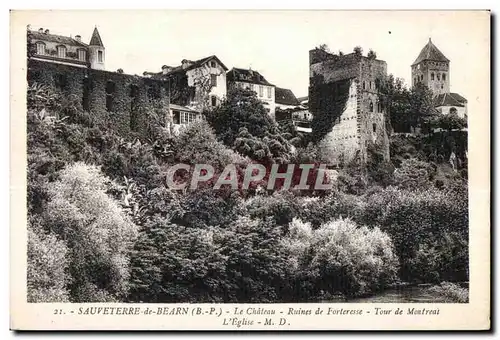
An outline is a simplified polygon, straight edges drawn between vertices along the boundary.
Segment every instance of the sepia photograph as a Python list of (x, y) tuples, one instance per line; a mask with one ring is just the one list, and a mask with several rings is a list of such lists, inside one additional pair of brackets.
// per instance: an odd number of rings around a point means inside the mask
[[(154, 315), (222, 314), (216, 325), (238, 327), (287, 326), (288, 317), (321, 314), (341, 316), (398, 314), (398, 310), (412, 318), (439, 317), (448, 304), (468, 308), (472, 298), (473, 271), (484, 273), (477, 289), (489, 292), (489, 265), (472, 267), (472, 249), (489, 251), (489, 240), (470, 241), (473, 227), (489, 236), (489, 218), (475, 225), (471, 221), (471, 195), (483, 195), (475, 203), (489, 203), (483, 187), (472, 187), (473, 177), (489, 169), (489, 143), (470, 136), (489, 137), (490, 12), (486, 11), (202, 11), (20, 10), (11, 12), (19, 53), (16, 94), (25, 98), (17, 127), (23, 160), (16, 172), (24, 186), (20, 230), (24, 264), (23, 303), (29, 308), (55, 303), (74, 307), (49, 308), (52, 317), (149, 314), (141, 306), (152, 305)], [(198, 303), (213, 307), (205, 312), (193, 308)], [(482, 306), (488, 312), (489, 294)], [(276, 315), (276, 322), (263, 318)]]

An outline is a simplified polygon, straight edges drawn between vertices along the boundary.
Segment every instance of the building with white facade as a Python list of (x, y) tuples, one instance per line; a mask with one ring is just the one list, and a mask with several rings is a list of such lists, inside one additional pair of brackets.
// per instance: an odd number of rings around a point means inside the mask
[(80, 35), (75, 35), (74, 38), (50, 33), (50, 30), (41, 28), (37, 30), (28, 29), (28, 40), (33, 48), (31, 59), (86, 68), (101, 70), (105, 70), (105, 48), (96, 26), (91, 37), (89, 44), (83, 42)]
[(275, 85), (270, 83), (257, 71), (249, 69), (233, 68), (227, 73), (227, 78), (228, 86), (233, 86), (250, 89), (256, 92), (258, 99), (261, 100), (268, 113), (274, 118), (276, 109), (275, 98)]

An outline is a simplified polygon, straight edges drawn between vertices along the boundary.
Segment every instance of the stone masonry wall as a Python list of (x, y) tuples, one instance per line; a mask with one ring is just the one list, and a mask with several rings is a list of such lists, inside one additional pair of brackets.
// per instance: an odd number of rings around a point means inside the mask
[[(375, 146), (385, 159), (389, 160), (389, 142), (385, 127), (385, 110), (379, 100), (378, 88), (378, 82), (387, 76), (387, 66), (384, 61), (371, 59), (353, 54), (340, 56), (328, 54), (324, 51), (312, 50), (310, 54), (310, 77), (309, 100), (310, 109), (314, 117), (313, 122), (313, 136), (331, 159), (327, 160), (332, 164), (346, 163), (355, 160), (366, 164), (369, 146)], [(324, 91), (335, 84), (347, 82), (348, 91)], [(332, 110), (332, 103), (337, 103), (337, 110)], [(324, 123), (333, 122), (331, 126)], [(343, 104), (339, 106), (339, 100)], [(324, 128), (328, 129), (325, 134)]]
[(73, 96), (81, 105), (83, 109), (97, 115), (101, 115), (110, 121), (110, 126), (125, 136), (134, 133), (146, 134), (148, 122), (147, 111), (154, 106), (165, 112), (165, 119), (168, 119), (168, 83), (161, 81), (137, 76), (97, 70), (34, 60), (29, 60), (27, 76), (29, 84), (36, 82), (50, 86), (68, 96)]

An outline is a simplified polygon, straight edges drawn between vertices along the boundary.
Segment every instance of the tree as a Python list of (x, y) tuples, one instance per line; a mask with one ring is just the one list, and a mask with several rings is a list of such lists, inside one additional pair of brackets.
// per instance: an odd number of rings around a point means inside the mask
[(224, 143), (243, 155), (262, 162), (272, 162), (283, 163), (289, 160), (292, 150), (292, 146), (282, 134), (276, 122), (271, 118), (261, 102), (257, 97), (254, 91), (240, 88), (231, 88), (228, 93), (227, 99), (218, 107), (210, 111), (206, 112), (207, 120), (214, 129), (217, 135)]
[(118, 203), (107, 194), (109, 180), (101, 174), (97, 167), (78, 163), (68, 166), (60, 172), (60, 178), (48, 186), (50, 200), (43, 216), (44, 225), (66, 242), (69, 256), (69, 270), (72, 280), (69, 287), (71, 302), (100, 302), (121, 300), (126, 296), (128, 288), (129, 269), (128, 264), (128, 254), (137, 235), (138, 229), (120, 207)]
[(467, 127), (467, 121), (465, 118), (459, 117), (457, 113), (450, 113), (448, 114), (440, 115), (434, 120), (433, 125), (447, 131), (457, 130), (461, 130)]
[(368, 58), (372, 60), (376, 59), (377, 58), (377, 54), (371, 49), (370, 49), (368, 54), (367, 55)]
[(389, 76), (383, 79), (377, 79), (377, 85), (380, 93), (381, 105), (385, 110), (386, 116), (386, 125), (389, 131), (392, 129), (397, 132), (406, 131), (408, 127), (407, 119), (410, 105), (410, 91), (405, 87), (404, 82), (401, 78), (395, 78), (391, 73)]
[(417, 127), (428, 128), (432, 120), (435, 115), (435, 111), (433, 107), (433, 94), (431, 90), (424, 84), (419, 82), (410, 90), (409, 103), (410, 103), (408, 119), (408, 123), (413, 127)]
[(361, 46), (356, 46), (355, 48), (354, 46), (353, 52), (358, 56), (362, 56), (362, 54), (363, 50)]

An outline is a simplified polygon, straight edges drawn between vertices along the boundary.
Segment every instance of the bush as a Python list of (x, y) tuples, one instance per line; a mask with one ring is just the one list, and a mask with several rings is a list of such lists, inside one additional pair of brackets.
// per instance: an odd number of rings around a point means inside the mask
[(46, 233), (40, 226), (33, 226), (31, 222), (28, 226), (28, 252), (27, 275), (27, 298), (28, 302), (69, 302), (69, 293), (66, 288), (70, 279), (67, 274), (68, 262), (68, 249), (64, 241), (58, 239), (54, 233), (50, 232)]
[(159, 302), (275, 302), (282, 298), (283, 285), (287, 282), (285, 261), (278, 245), (281, 230), (272, 223), (242, 217), (224, 229), (215, 227), (199, 228), (180, 227), (163, 220), (151, 224), (142, 232), (132, 257), (131, 293), (130, 297), (131, 301)]
[(392, 243), (389, 236), (378, 228), (370, 229), (366, 227), (359, 227), (349, 219), (338, 219), (322, 225), (319, 229), (313, 231), (310, 224), (295, 220), (290, 224), (290, 236), (283, 241), (283, 247), (286, 249), (290, 267), (302, 276), (305, 270), (307, 275), (315, 284), (317, 293), (322, 290), (331, 294), (341, 293), (349, 297), (368, 294), (383, 288), (396, 279), (397, 267), (397, 258), (393, 252)]
[(44, 224), (61, 238), (66, 240), (69, 251), (69, 272), (72, 278), (72, 282), (69, 286), (72, 302), (92, 302), (120, 300), (126, 295), (128, 287), (128, 253), (137, 235), (137, 228), (114, 200), (106, 194), (108, 180), (104, 177), (96, 167), (78, 163), (66, 167), (60, 174), (60, 179), (47, 185), (50, 199), (44, 215)]
[[(391, 236), (401, 264), (401, 279), (406, 280), (441, 281), (445, 279), (450, 280), (465, 280), (468, 270), (468, 199), (466, 190), (459, 188), (447, 191), (430, 188), (426, 191), (417, 191), (401, 190), (391, 187), (364, 197), (365, 207), (356, 210), (361, 213), (354, 216), (358, 223), (375, 223)], [(434, 273), (430, 272), (431, 268), (435, 268)]]
[(445, 302), (460, 303), (469, 303), (469, 292), (467, 288), (462, 288), (456, 284), (448, 282), (443, 282), (438, 286), (434, 286), (429, 288), (429, 292), (433, 294), (439, 295), (440, 297), (444, 297)]

